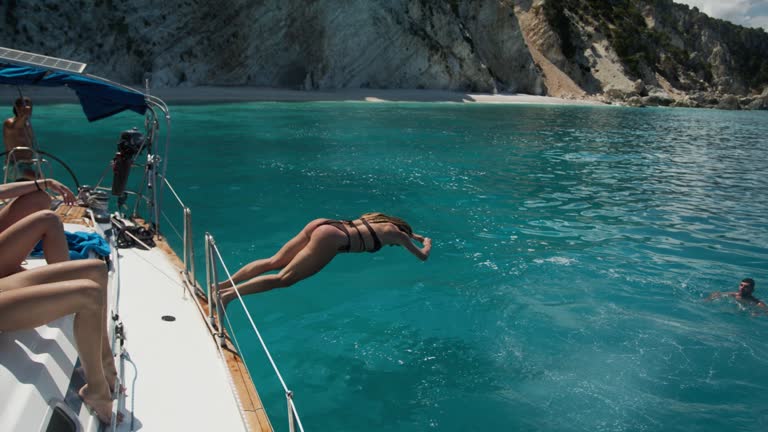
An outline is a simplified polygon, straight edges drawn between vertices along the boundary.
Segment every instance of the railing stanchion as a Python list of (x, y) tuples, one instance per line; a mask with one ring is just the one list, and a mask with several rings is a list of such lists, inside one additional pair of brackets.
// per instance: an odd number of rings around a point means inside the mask
[[(209, 284), (209, 304), (211, 300), (211, 296), (216, 295), (217, 323), (211, 325), (217, 328), (220, 345), (225, 346), (224, 320), (229, 322), (225, 312), (221, 307), (221, 295), (218, 288), (217, 268), (220, 264), (229, 286), (236, 286), (231, 274), (219, 251), (211, 234), (206, 232), (206, 260), (208, 280), (213, 279)], [(256, 325), (250, 312), (246, 306), (240, 293), (234, 289), (235, 298), (231, 300), (239, 302), (255, 334), (285, 393), (286, 397), (288, 412), (289, 432), (305, 432), (297, 409), (293, 400), (294, 394), (287, 386), (263, 338)], [(231, 336), (231, 341), (248, 369), (246, 362), (237, 340), (237, 335), (233, 332)]]
[[(222, 319), (223, 310), (221, 307), (221, 296), (218, 281), (219, 279), (217, 273), (217, 266), (213, 256), (212, 255), (211, 271), (212, 279), (210, 291), (211, 289), (215, 300), (214, 304), (216, 309), (215, 320), (216, 328), (218, 332), (219, 345), (223, 347), (226, 346), (225, 342), (224, 329)], [(215, 241), (211, 235), (210, 237), (210, 247), (212, 251), (216, 249)]]
[(189, 263), (187, 267), (190, 273), (190, 279), (193, 286), (196, 284), (195, 264), (194, 241), (193, 231), (192, 226), (191, 211), (189, 208), (185, 208), (185, 221), (188, 228), (185, 232), (188, 232), (188, 253)]
[(188, 275), (189, 265), (189, 261), (188, 244), (191, 237), (189, 233), (189, 224), (188, 209), (184, 208), (183, 238), (183, 258), (184, 270)]
[(295, 432), (295, 425), (293, 411), (292, 403), (293, 393), (292, 391), (286, 391), (286, 395), (288, 414), (288, 424), (290, 432)]
[(211, 267), (213, 262), (213, 258), (211, 252), (211, 236), (209, 233), (205, 233), (205, 244), (206, 266), (206, 288), (208, 292), (207, 298), (208, 300), (208, 306), (209, 312), (208, 316), (210, 325), (213, 326), (215, 325), (213, 314), (213, 303), (212, 301), (213, 297), (212, 286)]
[[(221, 307), (221, 294), (219, 287), (218, 269), (222, 268), (225, 274), (228, 288), (236, 285), (216, 245), (214, 238), (210, 233), (206, 232), (204, 238), (205, 270), (205, 287), (203, 291), (207, 292), (208, 314), (208, 320), (212, 331), (217, 339), (218, 344), (222, 347), (226, 347), (226, 337), (224, 325), (227, 321), (226, 311)], [(183, 235), (174, 227), (175, 232), (182, 239), (184, 249), (183, 256), (184, 274), (193, 287), (198, 287), (195, 275), (195, 264), (194, 241), (190, 209), (185, 206), (168, 180), (162, 175), (162, 180), (177, 200), (183, 212), (184, 224)], [(269, 361), (286, 394), (288, 412), (289, 432), (304, 431), (298, 411), (293, 400), (293, 392), (289, 390), (274, 361), (256, 325), (239, 292), (235, 289), (236, 300), (242, 305), (243, 310)], [(240, 351), (235, 333), (231, 335), (233, 345)], [(169, 219), (168, 224), (173, 227)]]
[[(183, 223), (183, 233), (182, 237), (183, 247), (183, 276), (188, 283), (190, 281), (189, 274), (189, 268), (188, 261), (189, 263), (188, 250), (188, 243), (190, 240), (188, 221), (186, 217), (186, 211)], [(187, 291), (183, 286), (182, 291), (184, 300), (186, 299)], [(194, 290), (194, 282), (192, 286)]]
[[(169, 219), (168, 222), (183, 242), (183, 256), (184, 274), (191, 285), (200, 295), (205, 294), (205, 291), (197, 290), (198, 286), (196, 275), (196, 271), (194, 237), (192, 224), (191, 211), (183, 202), (167, 178), (163, 178), (163, 182), (168, 188), (176, 199), (182, 210), (183, 214), (183, 234), (179, 234)], [(206, 260), (208, 262), (208, 258), (210, 251), (206, 251)], [(208, 272), (210, 263), (206, 262)], [(208, 289), (211, 281), (207, 281)], [(206, 232), (206, 236), (210, 235)], [(213, 259), (211, 254), (211, 261)]]

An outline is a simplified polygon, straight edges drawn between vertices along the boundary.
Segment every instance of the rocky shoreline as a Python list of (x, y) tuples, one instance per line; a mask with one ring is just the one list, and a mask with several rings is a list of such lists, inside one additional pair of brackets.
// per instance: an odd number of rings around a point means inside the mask
[[(425, 102), (448, 103), (514, 104), (567, 105), (606, 105), (636, 107), (674, 107), (734, 110), (768, 110), (768, 90), (759, 96), (747, 97), (709, 93), (681, 94), (676, 93), (672, 95), (660, 89), (641, 89), (637, 92), (624, 93), (616, 91), (595, 95), (557, 97), (522, 94), (505, 94), (471, 93), (442, 90), (395, 89), (352, 89), (313, 91), (243, 86), (195, 86), (191, 87), (169, 87), (152, 89), (151, 93), (171, 104), (196, 104), (258, 102), (328, 102), (332, 101), (361, 102)], [(68, 89), (26, 87), (21, 90), (39, 104), (66, 103), (78, 103), (76, 95)], [(16, 88), (0, 87), (0, 99), (9, 103), (20, 94)]]
[[(311, 91), (241, 86), (198, 86), (194, 87), (169, 87), (152, 89), (151, 94), (159, 97), (169, 104), (205, 104), (228, 103), (263, 102), (413, 102), (448, 103), (511, 104), (568, 105), (601, 105), (605, 102), (594, 100), (580, 100), (524, 94), (491, 94), (458, 92), (437, 90), (399, 89), (382, 90), (374, 89), (352, 89), (317, 91)], [(65, 88), (48, 88), (26, 87), (22, 89), (25, 96), (29, 96), (37, 104), (78, 103), (75, 93)], [(8, 87), (0, 87), (0, 100), (5, 100), (10, 104), (20, 94), (16, 88)]]
[(652, 88), (648, 90), (639, 82), (637, 91), (632, 92), (610, 91), (603, 94), (597, 98), (606, 103), (636, 107), (657, 106), (692, 108), (704, 108), (730, 110), (768, 110), (768, 87), (760, 95), (746, 96), (713, 92), (699, 92), (683, 93), (677, 92), (671, 93), (659, 88)]

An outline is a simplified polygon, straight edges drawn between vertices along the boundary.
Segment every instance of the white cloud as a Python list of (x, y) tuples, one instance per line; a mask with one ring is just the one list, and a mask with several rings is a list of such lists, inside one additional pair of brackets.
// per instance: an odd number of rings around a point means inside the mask
[(752, 27), (761, 27), (764, 29), (768, 30), (768, 15), (765, 15), (761, 16), (749, 17), (749, 18), (746, 25)]
[(761, 27), (768, 30), (768, 0), (674, 0), (678, 3), (686, 4), (692, 7), (696, 7), (707, 15), (716, 18), (724, 19), (740, 25), (751, 27)]

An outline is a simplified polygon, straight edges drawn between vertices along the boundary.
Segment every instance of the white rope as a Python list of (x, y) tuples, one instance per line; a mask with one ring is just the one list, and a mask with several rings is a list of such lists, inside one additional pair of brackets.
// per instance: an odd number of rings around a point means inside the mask
[(303, 426), (300, 419), (295, 403), (292, 397), (289, 399), (290, 401), (291, 408), (294, 414), (294, 418), (298, 425), (300, 430), (304, 432)]
[(163, 271), (164, 270), (154, 264), (149, 260), (138, 253), (138, 250), (131, 248), (125, 248), (126, 251), (130, 250), (138, 257), (143, 261), (148, 264), (156, 270), (162, 275), (164, 276), (171, 282), (175, 285), (182, 288), (182, 289), (186, 289), (186, 284), (180, 283), (172, 276)]
[(175, 190), (167, 179), (168, 178), (163, 177), (163, 181), (167, 184), (172, 193), (175, 197), (182, 208), (186, 208), (184, 204)]
[(126, 230), (121, 231), (123, 232), (127, 235), (132, 238), (141, 245), (147, 250), (151, 250), (152, 248), (132, 234), (128, 231)]
[[(251, 315), (244, 303), (242, 297), (236, 288), (235, 292), (244, 310), (246, 315), (264, 350), (286, 394), (289, 393), (287, 386), (276, 365)], [(236, 286), (228, 269), (215, 243), (213, 243), (212, 247), (221, 263), (229, 281), (232, 286)]]
[(162, 215), (168, 223), (181, 241), (183, 242), (183, 236), (175, 226), (164, 211), (160, 211)]
[[(119, 253), (114, 232), (113, 230), (108, 240), (111, 251), (114, 251), (114, 258), (110, 257), (114, 268), (113, 279), (116, 285), (115, 290), (115, 298), (111, 309), (113, 313), (119, 316), (119, 308), (121, 292), (120, 266)], [(114, 337), (111, 345), (114, 347)]]
[[(133, 252), (136, 257), (148, 264), (169, 280), (172, 284), (180, 287), (185, 290), (189, 290), (194, 299), (195, 294), (191, 292), (191, 288), (185, 283), (179, 283), (174, 277), (169, 275), (137, 251), (131, 247), (129, 250)], [(126, 350), (124, 351), (125, 359), (133, 365), (135, 372), (132, 387), (131, 408), (132, 406), (131, 419), (131, 423), (130, 431), (134, 432), (134, 421), (135, 403), (134, 398), (136, 393), (135, 388), (138, 372), (136, 365), (130, 359)], [(193, 301), (202, 317), (205, 317), (206, 315), (199, 302), (196, 300)], [(215, 331), (211, 326), (207, 319), (203, 320), (211, 333), (214, 335)], [(235, 388), (233, 382), (230, 387), (234, 390)], [(242, 352), (240, 349), (238, 344), (238, 351)], [(221, 348), (219, 347), (219, 352), (221, 352)], [(241, 411), (241, 417), (243, 414)]]
[(135, 407), (136, 383), (138, 376), (138, 369), (136, 365), (129, 356), (128, 352), (124, 350), (121, 355), (123, 359), (132, 365), (134, 370), (134, 376), (131, 387), (131, 414), (130, 431), (132, 432), (136, 429), (134, 427), (135, 415), (136, 410)]
[[(273, 368), (280, 382), (289, 401), (290, 408), (293, 412), (295, 421), (298, 425), (301, 432), (304, 432), (298, 411), (293, 399), (293, 392), (289, 390), (272, 357), (249, 311), (244, 303), (243, 299), (238, 290), (234, 289), (235, 292), (251, 325), (261, 344), (263, 349)], [(232, 287), (237, 287), (215, 243), (213, 241), (211, 245), (215, 252), (227, 276), (227, 279)], [(233, 341), (238, 352), (242, 354), (236, 334), (232, 332)], [(230, 328), (233, 328), (225, 309), (221, 308), (224, 313), (225, 319)], [(224, 329), (219, 330), (223, 332)]]
[[(194, 289), (184, 282), (180, 283), (172, 276), (168, 274), (155, 264), (137, 252), (139, 251), (132, 248), (125, 248), (126, 251), (130, 250), (140, 259), (156, 270), (162, 275), (166, 277), (171, 283), (189, 292), (193, 297), (195, 296)], [(144, 246), (148, 250), (153, 249), (125, 230), (125, 233)], [(195, 304), (203, 317), (206, 315), (199, 303), (195, 300)], [(117, 254), (119, 249), (116, 243), (110, 243)], [(114, 260), (119, 271), (119, 259), (117, 256)], [(205, 321), (212, 333), (214, 333), (214, 329), (209, 325), (207, 318)], [(119, 290), (117, 295), (119, 298)], [(194, 280), (189, 282), (194, 283)]]
[[(273, 368), (286, 394), (293, 394), (288, 388), (281, 374), (258, 329), (239, 292), (235, 290), (239, 300), (253, 329), (259, 340), (265, 353)], [(174, 284), (180, 286), (187, 290), (186, 284), (180, 284), (171, 276), (155, 265), (150, 261), (134, 250), (134, 254), (159, 272)], [(214, 242), (213, 249), (222, 265), (229, 281), (232, 286), (236, 286), (228, 269)], [(294, 418), (299, 427), (300, 431), (304, 431), (295, 403), (292, 398), (289, 398), (291, 409), (294, 414)], [(238, 352), (242, 353), (239, 343), (236, 336), (233, 331), (232, 337)], [(126, 231), (127, 236), (128, 235), (148, 249), (151, 249), (133, 235)], [(224, 315), (228, 325), (232, 328), (228, 315), (224, 310)], [(195, 302), (202, 314), (202, 308)]]
[[(113, 272), (112, 279), (114, 287), (114, 301), (110, 308), (109, 312), (108, 321), (112, 323), (112, 334), (110, 340), (110, 350), (114, 359), (118, 334), (117, 330), (119, 321), (115, 321), (115, 316), (119, 320), (119, 310), (121, 291), (121, 278), (119, 252), (114, 234), (108, 235), (108, 243), (111, 249), (110, 253), (110, 257), (113, 267)], [(120, 395), (120, 389), (122, 385), (120, 375), (125, 373), (122, 352), (119, 356), (121, 360), (115, 366), (120, 368), (115, 378), (113, 387)], [(113, 414), (111, 425), (112, 432), (116, 432), (117, 428), (117, 414), (120, 410), (118, 401), (117, 409)], [(93, 219), (93, 213), (91, 209), (87, 209), (89, 216)], [(94, 227), (98, 227), (93, 220)]]
[(93, 213), (92, 209), (89, 208), (86, 210), (88, 214), (92, 224), (92, 228), (93, 226), (94, 228), (98, 226), (97, 222), (95, 220), (94, 211)]
[[(123, 250), (133, 252), (135, 256), (153, 268), (170, 281), (174, 285), (181, 288), (192, 295), (194, 299), (196, 294), (193, 291), (194, 288), (182, 281), (181, 283), (176, 280), (175, 277), (170, 275), (151, 261), (140, 254), (138, 250), (131, 248), (127, 248)], [(202, 317), (207, 316), (198, 301), (193, 301)], [(215, 333), (215, 331), (206, 318), (205, 322), (211, 333)], [(117, 251), (117, 246), (114, 247)]]

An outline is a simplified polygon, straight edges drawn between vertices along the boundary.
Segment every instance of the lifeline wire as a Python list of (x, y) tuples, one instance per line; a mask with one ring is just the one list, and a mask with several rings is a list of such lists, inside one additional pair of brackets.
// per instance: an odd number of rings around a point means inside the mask
[(160, 211), (162, 215), (171, 227), (178, 237), (179, 239), (183, 241), (183, 236), (175, 226), (167, 215), (164, 211)]
[[(284, 380), (279, 371), (250, 313), (246, 307), (240, 294), (235, 288), (235, 292), (244, 310), (246, 315), (264, 350), (286, 394), (289, 398), (292, 410), (296, 414), (295, 418), (301, 431), (304, 430), (292, 397), (292, 392), (287, 387)], [(216, 254), (227, 276), (228, 280), (233, 287), (236, 286), (228, 269), (215, 243), (213, 243), (212, 247)]]
[[(254, 322), (252, 317), (247, 309), (239, 292), (235, 289), (238, 298), (244, 308), (246, 314), (263, 348), (285, 391), (289, 391), (273, 359), (267, 348), (263, 339)], [(236, 286), (227, 267), (225, 265), (216, 245), (214, 243), (213, 248), (221, 262), (228, 279), (232, 286)]]

